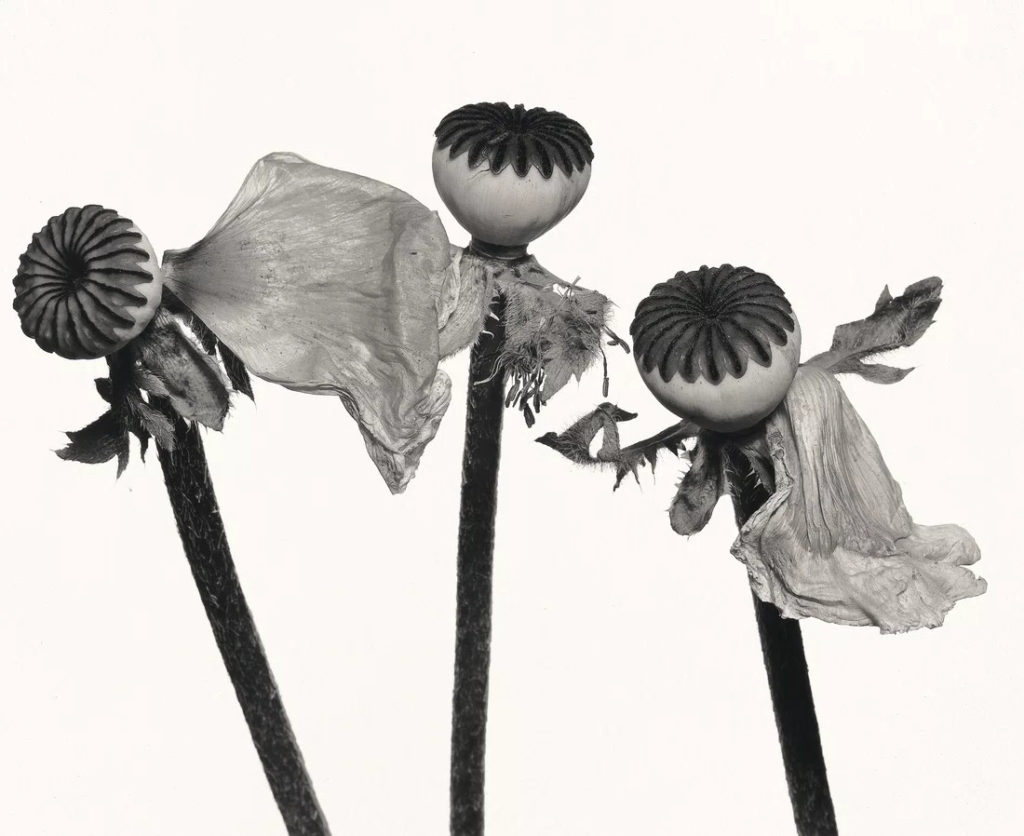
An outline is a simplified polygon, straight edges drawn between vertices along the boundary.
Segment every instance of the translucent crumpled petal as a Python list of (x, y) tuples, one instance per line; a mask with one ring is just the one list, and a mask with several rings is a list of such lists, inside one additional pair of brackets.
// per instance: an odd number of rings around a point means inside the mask
[(760, 599), (774, 603), (787, 618), (812, 616), (829, 622), (852, 625), (877, 625), (884, 634), (938, 626), (957, 600), (982, 594), (987, 584), (964, 567), (980, 559), (979, 548), (969, 533), (957, 525), (926, 526), (915, 524), (904, 506), (900, 488), (886, 468), (876, 442), (830, 372), (803, 365), (782, 407), (767, 420), (766, 436), (775, 471), (776, 490), (742, 528), (731, 552), (747, 565), (753, 588)]
[[(369, 453), (393, 493), (402, 491), (414, 474), (425, 445), (432, 439), (450, 400), (450, 378), (439, 368), (439, 331), (464, 307), (480, 306), (475, 294), (467, 294), (464, 305), (447, 237), (438, 215), (397, 188), (365, 177), (320, 166), (292, 154), (276, 153), (257, 161), (231, 204), (207, 235), (191, 248), (164, 253), (167, 286), (256, 376), (302, 392), (338, 395), (359, 425)], [(460, 329), (456, 343), (446, 339), (446, 354), (459, 349), (477, 337), (470, 329)]]

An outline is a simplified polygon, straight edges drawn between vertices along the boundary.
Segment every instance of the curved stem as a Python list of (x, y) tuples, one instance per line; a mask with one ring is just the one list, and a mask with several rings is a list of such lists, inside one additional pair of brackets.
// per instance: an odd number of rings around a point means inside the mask
[[(837, 836), (838, 832), (828, 780), (799, 621), (783, 617), (773, 604), (761, 601), (754, 595), (754, 606), (797, 833), (801, 836)], [(741, 483), (734, 486), (733, 499), (738, 524), (742, 526), (769, 498), (769, 491), (761, 483), (743, 478)], [(741, 456), (726, 450), (732, 461), (732, 472), (744, 474), (749, 468)]]
[(487, 319), (488, 334), (484, 332), (471, 351), (465, 442), (463, 460), (457, 571), (456, 640), (452, 724), (450, 807), (450, 831), (453, 836), (480, 836), (484, 830), (484, 776), (491, 627), (493, 556), (501, 427), (504, 407), (504, 375), (495, 373), (494, 365), (504, 342), (504, 302), (499, 298), (491, 308), (498, 319)]
[(329, 836), (329, 829), (318, 802), (241, 587), (229, 549), (198, 429), (177, 419), (174, 451), (158, 448), (166, 486), (184, 549), (219, 649), (274, 796), (290, 836)]

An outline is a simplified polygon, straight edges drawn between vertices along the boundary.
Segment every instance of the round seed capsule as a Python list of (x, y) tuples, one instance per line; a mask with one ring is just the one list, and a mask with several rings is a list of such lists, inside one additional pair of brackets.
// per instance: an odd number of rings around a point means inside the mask
[(464, 106), (447, 115), (437, 127), (432, 163), (435, 184), (448, 209), (475, 240), (505, 247), (525, 246), (561, 221), (577, 204), (588, 187), (593, 156), (590, 137), (580, 124), (558, 112), (503, 103), (483, 103)]
[(639, 304), (630, 330), (634, 340), (634, 355), (642, 377), (657, 399), (668, 409), (708, 429), (721, 432), (737, 432), (755, 425), (779, 405), (792, 383), (799, 362), (800, 326), (783, 291), (766, 275), (745, 267), (722, 266), (677, 273), (673, 279), (655, 286), (648, 297)]
[(98, 205), (70, 208), (50, 220), (34, 237), (20, 260), (20, 267), (14, 280), (15, 298), (13, 305), (21, 320), (22, 330), (45, 350), (69, 359), (92, 359), (112, 354), (140, 334), (155, 314), (161, 298), (163, 279), (152, 245), (132, 221)]

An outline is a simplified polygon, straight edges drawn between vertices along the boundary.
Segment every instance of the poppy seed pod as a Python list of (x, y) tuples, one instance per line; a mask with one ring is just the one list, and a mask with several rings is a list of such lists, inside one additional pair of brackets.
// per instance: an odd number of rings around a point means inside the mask
[(589, 183), (593, 154), (590, 137), (580, 124), (558, 112), (503, 103), (484, 103), (464, 106), (448, 114), (438, 125), (432, 163), (434, 179), (439, 194), (459, 223), (478, 241), (502, 247), (524, 247), (561, 221), (580, 201)]
[(638, 307), (630, 331), (634, 340), (635, 358), (642, 377), (657, 399), (670, 411), (716, 432), (736, 432), (752, 427), (772, 412), (784, 398), (798, 369), (801, 333), (796, 317), (782, 290), (768, 276), (748, 268), (725, 265), (713, 268), (705, 266), (696, 271), (678, 273), (670, 281), (656, 285)]
[(52, 218), (33, 238), (21, 261), (14, 283), (16, 296), (13, 305), (21, 320), (22, 330), (45, 350), (69, 359), (92, 359), (110, 355), (141, 334), (155, 314), (161, 300), (163, 276), (153, 249), (145, 235), (128, 219), (95, 204), (81, 208), (73, 207)]

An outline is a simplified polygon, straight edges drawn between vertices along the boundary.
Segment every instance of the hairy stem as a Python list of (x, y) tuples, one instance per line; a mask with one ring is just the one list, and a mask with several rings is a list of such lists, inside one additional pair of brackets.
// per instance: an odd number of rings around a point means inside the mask
[[(828, 780), (799, 621), (783, 617), (773, 604), (761, 601), (754, 596), (755, 611), (797, 833), (801, 836), (837, 836), (838, 832)], [(769, 498), (769, 490), (755, 479), (741, 478), (733, 487), (733, 499), (738, 524), (742, 526)], [(732, 473), (746, 474), (751, 469), (740, 454), (726, 450), (732, 461)]]
[(491, 630), (493, 555), (501, 429), (504, 406), (504, 375), (495, 372), (495, 363), (504, 341), (504, 300), (498, 299), (492, 309), (498, 319), (488, 319), (488, 333), (482, 335), (471, 351), (465, 442), (464, 446), (457, 567), (456, 639), (452, 727), (450, 802), (450, 831), (453, 836), (480, 836), (484, 830), (484, 775)]
[(329, 836), (329, 829), (318, 802), (241, 587), (229, 549), (198, 429), (177, 419), (174, 451), (158, 448), (166, 486), (187, 559), (219, 649), (274, 796), (290, 836)]

